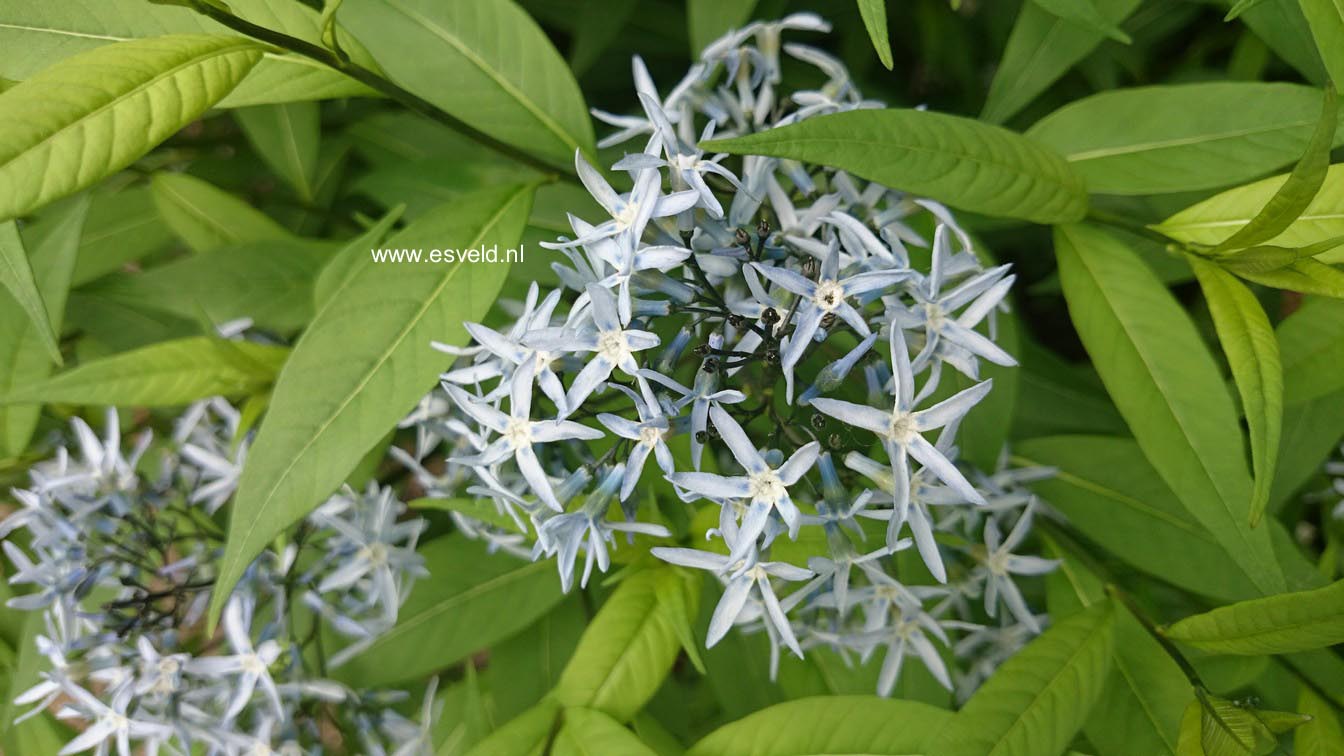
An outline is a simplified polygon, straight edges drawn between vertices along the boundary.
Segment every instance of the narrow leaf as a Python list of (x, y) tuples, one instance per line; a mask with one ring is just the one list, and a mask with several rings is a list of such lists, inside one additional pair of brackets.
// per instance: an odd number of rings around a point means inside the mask
[(1248, 247), (1268, 241), (1283, 232), (1308, 208), (1326, 179), (1330, 154), (1338, 124), (1338, 95), (1333, 85), (1327, 85), (1320, 119), (1304, 154), (1279, 190), (1248, 223), (1214, 249), (1214, 253)]
[(1300, 7), (1307, 21), (1319, 52), (1330, 77), (1338, 86), (1340, 82), (1344, 82), (1344, 5), (1338, 0), (1299, 0)]
[(1294, 735), (1295, 756), (1332, 756), (1336, 754), (1344, 753), (1344, 730), (1341, 726), (1338, 712), (1308, 687), (1303, 685), (1297, 707), (1302, 714), (1309, 716), (1313, 719), (1297, 728)]
[(1245, 12), (1266, 1), (1264, 0), (1237, 0), (1233, 6), (1224, 17), (1224, 21), (1231, 21), (1237, 19)]
[(686, 756), (837, 756), (855, 754), (923, 754), (922, 745), (952, 719), (949, 711), (914, 701), (852, 695), (805, 698), (774, 705), (727, 724), (712, 732), (690, 748)]
[(1113, 641), (1113, 611), (1109, 600), (1057, 622), (1002, 665), (926, 745), (924, 752), (947, 756), (1039, 756), (1062, 753), (1087, 718), (1102, 689), (1111, 665)]
[(1285, 397), (1289, 403), (1305, 402), (1327, 396), (1344, 389), (1344, 371), (1338, 369), (1344, 361), (1344, 301), (1334, 299), (1308, 298), (1299, 309), (1280, 323), (1276, 333), (1281, 346)]
[(1185, 311), (1140, 259), (1122, 243), (1105, 232), (1085, 226), (1057, 227), (1054, 243), (1070, 317), (1102, 379), (1143, 452), (1190, 513), (1243, 565), (1243, 570), (1265, 594), (1283, 591), (1286, 584), (1273, 552), (1268, 529), (1251, 530), (1247, 524), (1252, 490), (1237, 414), (1215, 362)]
[(1165, 629), (1168, 637), (1212, 653), (1244, 655), (1279, 654), (1323, 648), (1344, 642), (1344, 580), (1317, 589), (1269, 596), (1237, 603), (1184, 619)]
[(58, 342), (59, 338), (48, 315), (49, 308), (45, 303), (34, 277), (32, 269), (15, 221), (0, 222), (0, 281), (27, 317), (51, 361), (59, 365), (64, 364)]
[(523, 532), (513, 518), (499, 510), (492, 500), (484, 498), (418, 498), (407, 503), (413, 509), (460, 513), (482, 522), (514, 532)]
[(1075, 23), (1088, 30), (1098, 33), (1123, 44), (1129, 44), (1133, 41), (1126, 33), (1102, 14), (1093, 0), (1032, 0), (1039, 6), (1062, 19)]
[(220, 247), (254, 241), (291, 239), (293, 235), (275, 221), (242, 200), (202, 180), (186, 174), (158, 173), (152, 178), (151, 189), (154, 202), (165, 223), (192, 251), (205, 252)]
[(697, 59), (708, 44), (729, 31), (745, 25), (750, 19), (758, 0), (687, 0), (686, 7), (689, 37), (692, 57)]
[(559, 704), (551, 698), (546, 698), (492, 733), (467, 752), (468, 756), (543, 756), (562, 723), (563, 712)]
[(83, 189), (127, 166), (201, 114), (236, 86), (261, 57), (261, 48), (252, 41), (237, 38), (183, 35), (133, 41), (98, 48), (55, 64), (0, 95), (0, 112), (16, 116), (0, 120), (0, 220), (24, 215), (53, 200)]
[(0, 397), (1, 403), (63, 403), (87, 405), (146, 406), (177, 406), (218, 395), (233, 396), (248, 394), (271, 383), (287, 356), (289, 349), (246, 342), (227, 341), (211, 337), (193, 337), (165, 342), (91, 361), (42, 381), (17, 387)]
[(1344, 298), (1344, 272), (1338, 266), (1325, 264), (1315, 259), (1302, 259), (1284, 267), (1262, 272), (1253, 272), (1239, 269), (1235, 271), (1241, 278), (1263, 285), (1304, 294), (1313, 294), (1336, 298)]
[(1278, 345), (1272, 325), (1260, 304), (1251, 291), (1215, 263), (1193, 256), (1188, 256), (1204, 294), (1222, 347), (1232, 371), (1249, 429), (1254, 479), (1249, 516), (1250, 527), (1258, 525), (1268, 501), (1274, 477), (1283, 419), (1283, 376)]
[(324, 307), (333, 294), (346, 286), (349, 278), (359, 271), (361, 261), (367, 260), (371, 250), (384, 239), (391, 228), (399, 219), (405, 206), (399, 206), (390, 210), (380, 219), (359, 236), (352, 240), (341, 249), (332, 255), (329, 261), (323, 268), (314, 284), (313, 297), (315, 305), (319, 308)]
[(149, 186), (139, 186), (108, 194), (94, 193), (83, 232), (79, 242), (78, 258), (71, 279), (71, 286), (80, 286), (109, 273), (122, 269), (125, 265), (161, 250), (172, 241), (172, 235), (156, 209)]
[[(454, 264), (376, 264), (366, 260), (335, 290), (300, 338), (276, 383), (270, 411), (261, 425), (241, 478), (230, 518), (229, 535), (211, 603), (212, 625), (244, 567), (275, 535), (298, 520), (336, 489), (368, 450), (415, 405), (434, 384), (451, 359), (430, 347), (432, 340), (461, 344), (467, 337), (462, 321), (478, 320), (488, 311), (507, 273), (507, 264), (470, 265), (459, 257)], [(508, 186), (467, 196), (402, 231), (389, 241), (389, 246), (466, 249), (482, 245), (517, 246), (526, 219), (532, 188)]]
[(891, 71), (894, 65), (888, 32), (886, 10), (886, 0), (857, 0), (858, 8), (873, 45), (884, 67)]
[(849, 111), (807, 119), (801, 122), (740, 137), (702, 143), (706, 150), (786, 158), (829, 165), (901, 190), (927, 196), (965, 210), (1044, 223), (1067, 222), (1080, 219), (1087, 209), (1087, 192), (1082, 179), (1058, 155), (1011, 131), (960, 117), (919, 110), (882, 109)]
[(608, 715), (600, 711), (579, 707), (565, 709), (563, 723), (556, 737), (550, 753), (556, 756), (591, 756), (595, 754), (620, 754), (624, 756), (658, 756), (632, 732)]
[(251, 145), (268, 167), (293, 188), (301, 199), (311, 203), (314, 198), (314, 184), (320, 146), (320, 122), (318, 105), (313, 102), (297, 102), (284, 104), (247, 107), (235, 110), (234, 115)]

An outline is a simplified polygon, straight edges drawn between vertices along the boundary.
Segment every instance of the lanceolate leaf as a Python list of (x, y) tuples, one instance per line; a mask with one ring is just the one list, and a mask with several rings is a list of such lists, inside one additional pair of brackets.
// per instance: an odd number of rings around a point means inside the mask
[(1249, 520), (1252, 527), (1257, 525), (1265, 510), (1274, 478), (1283, 417), (1283, 376), (1278, 345), (1273, 328), (1259, 302), (1247, 288), (1213, 262), (1190, 255), (1189, 260), (1204, 293), (1222, 347), (1232, 371), (1249, 429), (1254, 478)]
[(257, 241), (290, 239), (293, 235), (269, 217), (240, 199), (202, 180), (186, 174), (158, 173), (152, 178), (151, 189), (154, 202), (165, 223), (192, 251), (203, 252), (228, 245)]
[(1286, 583), (1273, 555), (1268, 529), (1250, 530), (1248, 523), (1252, 485), (1244, 459), (1244, 447), (1235, 409), (1214, 361), (1189, 318), (1169, 292), (1134, 253), (1109, 234), (1086, 226), (1057, 227), (1055, 245), (1065, 295), (1072, 321), (1109, 392), (1146, 456), (1192, 515), (1235, 557), (1263, 593), (1281, 592)]
[[(1002, 123), (1017, 113), (1105, 40), (1104, 33), (1091, 30), (1048, 11), (1033, 2), (1024, 2), (991, 85), (981, 118), (994, 123)], [(1113, 25), (1119, 25), (1140, 4), (1138, 0), (1095, 0), (1096, 9), (1103, 19)]]
[(1109, 602), (1104, 602), (1059, 621), (997, 669), (955, 716), (949, 719), (921, 752), (945, 756), (1043, 756), (1062, 753), (1087, 718), (1110, 670), (1113, 641), (1113, 611)]
[(515, 532), (524, 532), (513, 518), (499, 510), (491, 500), (484, 498), (421, 498), (408, 502), (408, 506), (414, 509), (461, 513), (479, 521)]
[(467, 752), (468, 756), (542, 756), (556, 731), (562, 723), (563, 710), (554, 699), (546, 698), (498, 729)]
[(1320, 298), (1308, 298), (1298, 310), (1281, 322), (1277, 330), (1277, 338), (1281, 344), (1285, 399), (1291, 403), (1305, 402), (1335, 393), (1344, 388), (1344, 372), (1338, 369), (1344, 361), (1344, 301)]
[[(344, 0), (337, 15), (373, 53), (376, 60), (395, 81), (477, 129), (558, 165), (570, 165), (576, 151), (593, 155), (593, 132), (582, 94), (563, 59), (533, 20), (511, 0), (456, 0), (450, 4), (434, 0)], [(407, 49), (419, 52), (408, 56)]]
[(1302, 725), (1295, 730), (1294, 737), (1295, 756), (1329, 756), (1333, 754), (1344, 753), (1344, 730), (1341, 726), (1338, 712), (1309, 688), (1303, 685), (1297, 708), (1300, 713), (1313, 717), (1311, 721)]
[(953, 718), (948, 711), (915, 701), (886, 699), (869, 696), (826, 696), (795, 700), (772, 706), (720, 727), (692, 746), (686, 756), (820, 756), (860, 754), (923, 754), (922, 744)]
[[(1328, 77), (1316, 49), (1310, 28), (1297, 0), (1264, 0), (1244, 9), (1238, 19), (1271, 48), (1273, 52), (1296, 68), (1310, 82), (1318, 85), (1324, 84)], [(1223, 5), (1231, 7), (1242, 0), (1222, 0)]]
[(359, 236), (352, 240), (341, 249), (332, 255), (317, 277), (313, 290), (313, 301), (319, 309), (325, 306), (332, 294), (344, 288), (349, 278), (353, 276), (360, 270), (362, 262), (368, 259), (371, 250), (378, 246), (402, 214), (405, 206), (399, 206), (390, 210), (380, 219)]
[(1250, 180), (1298, 160), (1305, 151), (1321, 112), (1320, 90), (1296, 84), (1249, 82), (1211, 82), (1142, 87), (1107, 91), (1072, 102), (1035, 123), (1026, 135), (1059, 152), (1086, 180), (1090, 191), (1108, 194), (1146, 194), (1217, 188)]
[(881, 62), (890, 71), (893, 67), (893, 60), (888, 33), (886, 9), (886, 0), (857, 0), (859, 10), (866, 28)]
[(80, 286), (121, 268), (126, 264), (163, 249), (173, 238), (156, 208), (148, 186), (138, 186), (111, 194), (94, 193), (83, 235), (80, 239), (78, 256), (71, 280), (71, 286)]
[(1339, 0), (1299, 0), (1302, 11), (1306, 18), (1330, 78), (1339, 86), (1344, 82), (1344, 7)]
[(421, 551), (431, 578), (417, 580), (399, 613), (396, 626), (382, 635), (369, 647), (332, 673), (339, 679), (361, 687), (391, 685), (421, 679), (464, 658), (470, 653), (489, 647), (518, 632), (559, 603), (562, 598), (553, 561), (525, 562), (489, 554), (482, 543), (457, 534), (431, 541)]
[[(364, 454), (422, 398), (451, 360), (430, 347), (431, 340), (461, 344), (467, 336), (462, 321), (479, 320), (489, 308), (508, 271), (506, 264), (468, 264), (459, 257), (453, 264), (376, 264), (366, 261), (329, 298), (301, 337), (276, 384), (270, 410), (254, 442), (234, 500), (226, 549), (211, 603), (212, 622), (247, 563), (277, 534), (315, 507), (342, 482)], [(390, 239), (389, 246), (466, 249), (484, 244), (506, 248), (518, 244), (530, 205), (531, 187), (509, 186), (462, 197)]]
[[(1215, 247), (1243, 227), (1259, 212), (1287, 181), (1287, 175), (1281, 175), (1229, 190), (1179, 212), (1153, 228), (1179, 241)], [(1330, 166), (1319, 192), (1298, 218), (1281, 233), (1265, 243), (1281, 247), (1298, 248), (1344, 236), (1344, 165)], [(1344, 248), (1337, 248), (1322, 255), (1320, 259), (1325, 262), (1344, 262)]]
[(1313, 259), (1303, 259), (1279, 269), (1262, 272), (1253, 272), (1239, 269), (1234, 271), (1240, 276), (1250, 281), (1275, 288), (1306, 294), (1314, 294), (1337, 298), (1344, 298), (1344, 272), (1337, 265), (1328, 265)]
[(687, 0), (686, 6), (692, 58), (698, 58), (705, 46), (730, 30), (744, 25), (750, 20), (753, 10), (757, 4), (757, 0)]
[(301, 199), (311, 203), (314, 198), (314, 183), (320, 146), (320, 122), (318, 105), (313, 102), (297, 102), (287, 104), (255, 106), (237, 109), (234, 114), (252, 146), (269, 168), (294, 188)]
[[(681, 611), (695, 617), (700, 597), (699, 579), (679, 568), (657, 567), (633, 574), (623, 581), (589, 625), (561, 676), (553, 695), (565, 706), (581, 706), (600, 710), (620, 721), (628, 721), (655, 693), (670, 670), (681, 647), (670, 611)], [(663, 599), (663, 593), (681, 592), (682, 600), (673, 604)]]
[(1182, 620), (1168, 627), (1165, 633), (1171, 638), (1212, 653), (1246, 655), (1278, 654), (1324, 648), (1344, 641), (1344, 580), (1319, 589), (1275, 595), (1233, 604)]
[(1290, 226), (1308, 207), (1319, 191), (1327, 175), (1330, 154), (1338, 124), (1338, 94), (1332, 85), (1327, 85), (1324, 105), (1315, 130), (1305, 152), (1285, 182), (1254, 217), (1234, 234), (1216, 247), (1214, 252), (1230, 250), (1261, 244), (1277, 236)]
[[(27, 229), (33, 274), (46, 306), (46, 315), (54, 331), (59, 333), (65, 320), (67, 296), (89, 205), (87, 195), (80, 195), (66, 202), (64, 207), (53, 208), (49, 217)], [(45, 379), (54, 367), (41, 345), (42, 337), (15, 302), (0, 302), (0, 353), (12, 356), (0, 362), (0, 395)], [(41, 407), (37, 405), (0, 405), (0, 456), (15, 457), (24, 451), (36, 428)]]
[(50, 359), (57, 364), (63, 364), (58, 342), (58, 336), (48, 314), (50, 308), (44, 302), (42, 294), (38, 287), (15, 220), (0, 223), (0, 282), (25, 315)]
[(624, 756), (657, 756), (654, 750), (644, 743), (631, 731), (605, 713), (596, 710), (579, 707), (567, 708), (563, 715), (563, 723), (557, 735), (550, 753), (556, 756), (591, 756), (595, 754), (620, 754)]
[(140, 40), (102, 47), (58, 63), (0, 95), (0, 112), (7, 115), (0, 123), (0, 220), (23, 215), (53, 200), (80, 190), (128, 165), (205, 111), (237, 85), (262, 56), (259, 45), (239, 38), (183, 35)]
[(1109, 20), (1098, 10), (1095, 0), (1032, 0), (1038, 5), (1056, 16), (1079, 25), (1091, 31), (1102, 34), (1109, 38), (1124, 44), (1131, 44), (1131, 38), (1114, 23)]
[(193, 337), (180, 340), (164, 342), (85, 363), (43, 381), (19, 386), (0, 397), (0, 402), (9, 404), (36, 403), (57, 403), (128, 406), (176, 406), (219, 395), (232, 396), (246, 394), (271, 383), (288, 353), (288, 349), (245, 342), (228, 341), (210, 337)]
[(894, 188), (926, 196), (969, 211), (1046, 223), (1067, 222), (1080, 219), (1088, 208), (1084, 181), (1057, 155), (1010, 131), (956, 116), (917, 110), (888, 109), (851, 111), (810, 118), (805, 121), (737, 138), (711, 141), (701, 145), (711, 151), (765, 155), (833, 166)]

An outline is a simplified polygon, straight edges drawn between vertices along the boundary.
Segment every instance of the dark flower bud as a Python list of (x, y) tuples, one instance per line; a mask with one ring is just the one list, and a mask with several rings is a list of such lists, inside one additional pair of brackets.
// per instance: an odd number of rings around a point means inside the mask
[(728, 317), (727, 321), (729, 325), (736, 329), (741, 329), (745, 326), (746, 322), (745, 318), (740, 315), (734, 314)]
[(827, 442), (828, 446), (833, 450), (838, 450), (843, 446), (841, 436), (837, 433), (833, 433), (828, 437)]
[(765, 351), (765, 358), (767, 362), (772, 365), (776, 365), (780, 363), (780, 353), (776, 348), (772, 347)]
[(766, 308), (762, 313), (760, 317), (761, 321), (767, 324), (772, 325), (778, 322), (780, 318), (779, 313), (773, 308)]
[(704, 361), (703, 368), (704, 372), (711, 373), (716, 372), (719, 367), (719, 362), (717, 358), (710, 357)]
[(710, 348), (708, 344), (701, 344), (696, 346), (693, 350), (694, 354), (698, 356), (703, 357), (709, 354)]
[(820, 322), (820, 326), (824, 329), (830, 330), (835, 324), (837, 317), (834, 312), (824, 314)]
[(770, 222), (763, 218), (757, 222), (757, 233), (759, 237), (764, 238), (770, 234), (771, 230)]
[(827, 422), (825, 416), (818, 413), (812, 415), (810, 421), (813, 428), (817, 430), (820, 430), (824, 428)]
[(816, 259), (810, 257), (805, 259), (802, 265), (802, 274), (806, 277), (814, 280), (818, 272), (818, 267)]
[(709, 439), (709, 435), (706, 431), (702, 430), (695, 433), (695, 440), (702, 444), (706, 443)]
[(740, 246), (747, 246), (750, 242), (750, 237), (746, 230), (739, 228), (735, 232), (735, 242)]

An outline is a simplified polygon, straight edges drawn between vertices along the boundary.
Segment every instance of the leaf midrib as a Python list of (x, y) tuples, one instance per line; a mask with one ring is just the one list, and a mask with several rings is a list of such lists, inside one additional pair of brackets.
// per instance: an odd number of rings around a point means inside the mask
[(1064, 154), (1065, 159), (1070, 162), (1082, 162), (1138, 153), (1219, 141), (1291, 129), (1297, 127), (1313, 125), (1316, 121), (1313, 119), (1262, 127), (1168, 139), (1102, 148)]

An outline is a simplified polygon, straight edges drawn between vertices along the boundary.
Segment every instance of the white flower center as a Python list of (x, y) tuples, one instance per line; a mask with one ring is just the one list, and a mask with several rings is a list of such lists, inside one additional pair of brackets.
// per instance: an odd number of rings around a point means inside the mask
[(844, 296), (843, 288), (837, 281), (825, 280), (818, 284), (813, 300), (817, 307), (828, 313), (833, 311), (843, 302)]
[(624, 230), (632, 226), (639, 211), (639, 206), (635, 203), (627, 202), (618, 213), (613, 216), (616, 222), (618, 229)]
[(676, 167), (681, 170), (692, 170), (696, 168), (700, 161), (698, 156), (691, 154), (678, 154), (675, 161)]
[(646, 426), (641, 429), (639, 442), (651, 448), (657, 445), (662, 439), (665, 432), (654, 426)]
[(916, 433), (914, 418), (912, 413), (896, 411), (891, 417), (888, 434), (891, 439), (900, 443), (907, 443)]
[(243, 672), (254, 675), (262, 675), (266, 673), (266, 666), (260, 656), (254, 653), (242, 655), (240, 662), (240, 666)]
[(504, 438), (508, 440), (513, 449), (517, 449), (522, 447), (531, 445), (531, 422), (526, 419), (520, 419), (516, 418), (510, 420), (503, 434)]
[(389, 554), (386, 544), (380, 542), (376, 542), (361, 549), (361, 555), (369, 560), (374, 566), (380, 566), (387, 563)]
[(926, 321), (929, 328), (933, 330), (938, 330), (943, 324), (946, 318), (946, 314), (940, 306), (936, 303), (929, 303), (925, 305), (926, 315)]
[(986, 561), (986, 565), (990, 572), (999, 576), (1006, 576), (1009, 572), (1007, 565), (1009, 554), (1006, 550), (1000, 549), (988, 555)]
[(772, 504), (776, 503), (787, 494), (786, 488), (774, 470), (767, 470), (761, 473), (751, 475), (749, 479), (749, 496), (754, 500), (766, 501)]
[(623, 363), (631, 353), (624, 331), (612, 330), (599, 333), (597, 349), (598, 354), (614, 364)]

